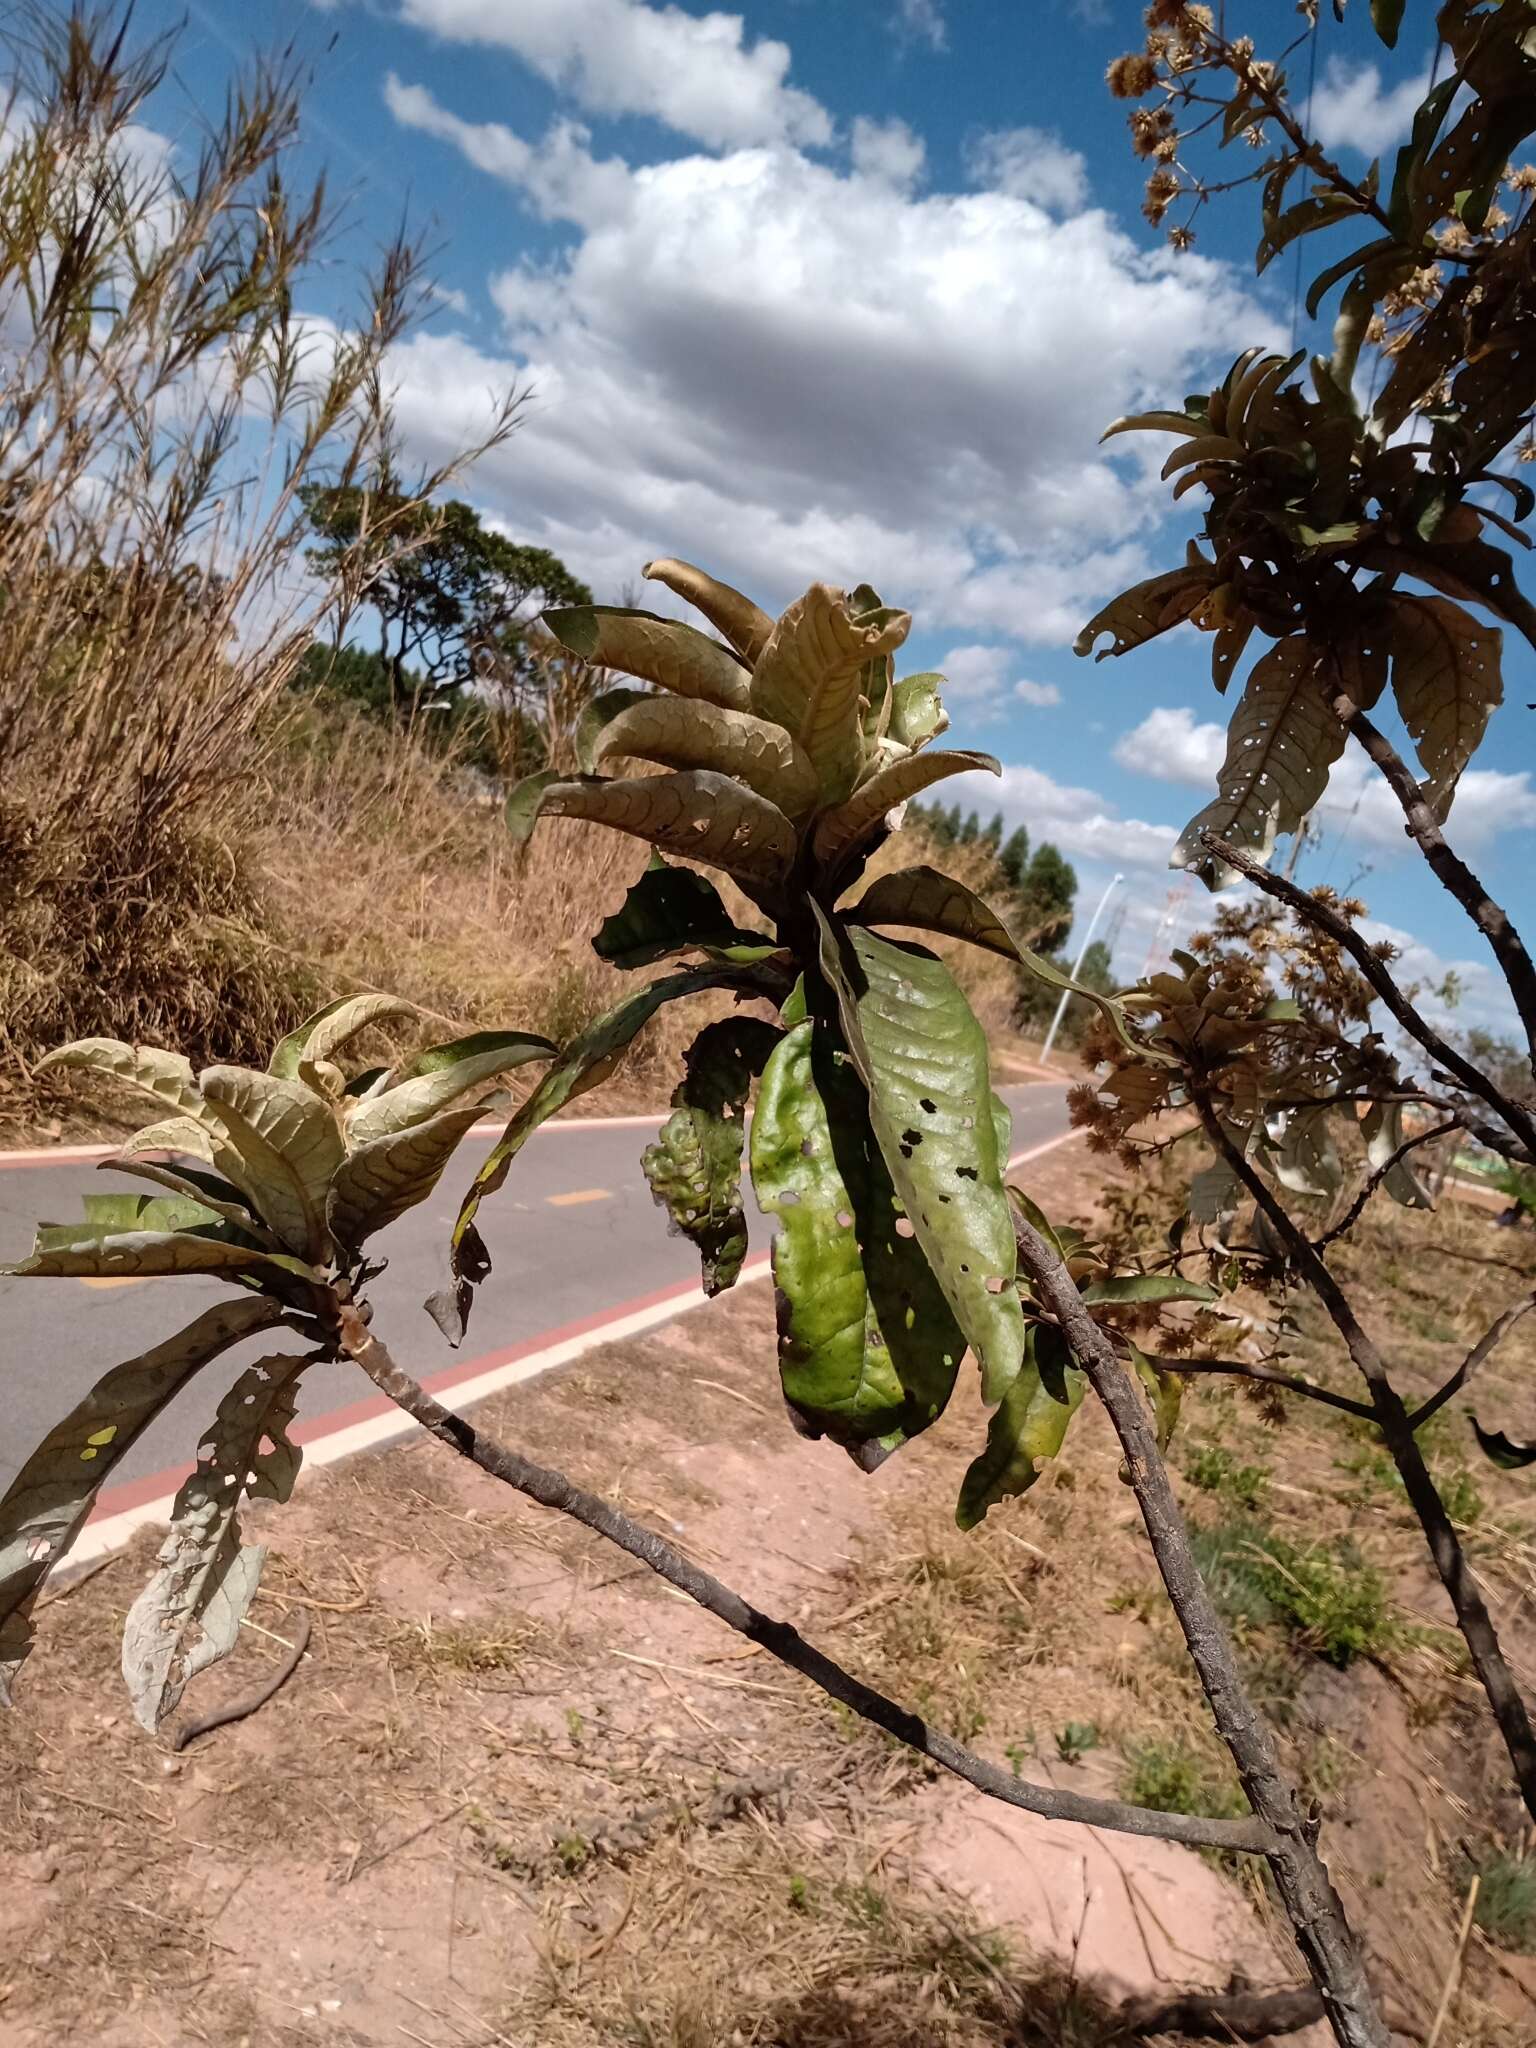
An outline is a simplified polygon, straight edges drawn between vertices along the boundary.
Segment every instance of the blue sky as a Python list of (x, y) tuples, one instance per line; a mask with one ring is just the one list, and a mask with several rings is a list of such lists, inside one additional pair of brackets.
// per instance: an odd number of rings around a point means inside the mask
[[(175, 63), (178, 93), (211, 106), (238, 55), (290, 40), (316, 64), (305, 152), (348, 197), (347, 249), (364, 256), (405, 213), (434, 232), (444, 299), (395, 367), (406, 447), (430, 461), (474, 429), (489, 391), (513, 381), (531, 390), (526, 426), (463, 487), (509, 533), (553, 547), (608, 600), (631, 594), (650, 554), (696, 559), (778, 609), (811, 579), (873, 582), (916, 615), (908, 665), (948, 670), (954, 742), (986, 747), (1006, 763), (1003, 781), (963, 793), (1070, 854), (1089, 901), (1115, 867), (1129, 878), (1116, 967), (1140, 973), (1175, 878), (1164, 864), (1179, 827), (1207, 799), (1223, 743), (1204, 639), (1187, 628), (1118, 663), (1077, 660), (1069, 644), (1082, 621), (1118, 587), (1177, 559), (1183, 530), (1164, 523), (1160, 438), (1098, 450), (1097, 433), (1115, 414), (1207, 386), (1246, 344), (1287, 342), (1293, 315), (1290, 263), (1252, 280), (1253, 212), (1243, 199), (1201, 215), (1195, 255), (1176, 258), (1139, 216), (1142, 175), (1102, 78), (1108, 59), (1137, 42), (1141, 9), (1118, 0), (749, 0), (726, 11), (625, 0), (330, 0), (194, 0)], [(1357, 883), (1382, 927), (1415, 940), (1410, 970), (1430, 976), (1456, 964), (1469, 990), (1460, 1021), (1493, 1019), (1500, 997), (1471, 931), (1405, 852), (1394, 806), (1346, 755), (1300, 871), (1303, 880)], [(1452, 835), (1517, 914), (1536, 841), (1536, 663), (1506, 634), (1506, 698), (1450, 820)], [(1347, 163), (1394, 145), (1431, 59), (1430, 7), (1411, 4), (1399, 52), (1382, 51), (1357, 0), (1342, 28), (1323, 7), (1314, 88), (1320, 132)], [(1263, 42), (1300, 26), (1287, 0), (1236, 0)], [(140, 3), (140, 24), (181, 20), (184, 6)], [(1190, 930), (1206, 907), (1191, 883), (1176, 928)], [(1293, 90), (1304, 91), (1307, 53), (1291, 61)]]

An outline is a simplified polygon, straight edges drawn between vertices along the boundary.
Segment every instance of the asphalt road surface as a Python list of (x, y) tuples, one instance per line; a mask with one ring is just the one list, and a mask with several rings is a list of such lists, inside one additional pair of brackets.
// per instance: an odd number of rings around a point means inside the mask
[[(549, 1124), (528, 1143), (503, 1190), (485, 1205), (478, 1220), (495, 1265), (478, 1296), (465, 1345), (455, 1354), (422, 1309), (422, 1300), (442, 1282), (444, 1249), (463, 1188), (489, 1138), (468, 1137), (431, 1199), (374, 1240), (389, 1268), (371, 1290), (379, 1330), (402, 1361), (421, 1378), (604, 1313), (616, 1316), (663, 1289), (698, 1281), (698, 1257), (692, 1246), (669, 1234), (642, 1176), (639, 1156), (658, 1120)], [(0, 1493), (36, 1444), (106, 1370), (174, 1332), (229, 1290), (191, 1277), (140, 1281), (0, 1279)], [(79, 1160), (37, 1163), (0, 1154), (0, 1264), (26, 1256), (36, 1221), (73, 1221), (85, 1192), (115, 1188), (152, 1193), (146, 1183)], [(234, 1348), (154, 1424), (111, 1475), (114, 1490), (190, 1461), (211, 1411), (212, 1380), (226, 1388), (239, 1366), (284, 1343), (280, 1330)], [(1063, 1087), (1051, 1081), (1003, 1089), (1013, 1112), (1013, 1156), (1058, 1136), (1068, 1128)], [(300, 1416), (310, 1429), (372, 1391), (354, 1365), (317, 1366), (305, 1377)], [(769, 1224), (749, 1206), (753, 1255), (768, 1247)]]

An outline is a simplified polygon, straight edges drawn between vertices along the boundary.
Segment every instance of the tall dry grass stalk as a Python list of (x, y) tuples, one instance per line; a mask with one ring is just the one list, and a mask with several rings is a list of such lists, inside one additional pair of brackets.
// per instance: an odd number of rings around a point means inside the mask
[[(423, 306), (420, 251), (402, 235), (363, 282), (357, 317), (339, 322), (300, 310), (336, 223), (322, 183), (290, 186), (284, 167), (299, 129), (304, 78), (289, 62), (253, 64), (201, 131), (172, 145), (155, 131), (171, 44), (129, 49), (129, 15), (38, 8), (11, 19), (0, 167), (0, 759), (0, 1038), (14, 1083), (38, 1048), (91, 1031), (179, 1044), (193, 1056), (246, 1056), (269, 1040), (301, 995), (240, 939), (263, 915), (241, 848), (277, 706), (319, 614), (358, 601), (349, 563), (327, 589), (305, 573), (300, 485), (393, 478), (387, 356)], [(512, 430), (517, 401), (506, 394), (481, 445), (419, 481), (413, 503), (439, 489), (464, 462)]]

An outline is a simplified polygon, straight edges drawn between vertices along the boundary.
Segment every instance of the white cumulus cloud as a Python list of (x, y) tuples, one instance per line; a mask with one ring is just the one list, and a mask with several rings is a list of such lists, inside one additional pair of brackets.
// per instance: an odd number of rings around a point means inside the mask
[(1084, 206), (1089, 194), (1086, 158), (1055, 135), (1035, 127), (985, 132), (968, 140), (965, 151), (966, 168), (976, 184), (1015, 198), (1030, 200), (1056, 213), (1071, 211)]
[(1428, 69), (1391, 87), (1386, 86), (1376, 64), (1358, 65), (1336, 56), (1330, 58), (1312, 99), (1312, 128), (1325, 149), (1353, 148), (1369, 158), (1380, 154), (1407, 135), (1413, 115), (1428, 89)]
[(852, 123), (850, 151), (854, 172), (888, 183), (895, 188), (910, 188), (923, 174), (927, 149), (921, 138), (901, 119), (879, 121), (860, 115)]
[(1035, 708), (1049, 708), (1059, 705), (1062, 701), (1060, 689), (1054, 684), (1019, 678), (1012, 686), (1012, 695), (1018, 701)]
[(811, 95), (787, 84), (791, 55), (788, 44), (767, 37), (748, 42), (742, 15), (722, 12), (695, 14), (675, 5), (649, 6), (638, 0), (404, 0), (402, 19), (441, 38), (505, 48), (594, 116), (647, 116), (711, 149), (780, 141), (826, 146), (834, 137), (832, 117)]
[(943, 52), (948, 46), (947, 26), (939, 0), (898, 0), (894, 18), (899, 36), (904, 40), (924, 43), (934, 52)]

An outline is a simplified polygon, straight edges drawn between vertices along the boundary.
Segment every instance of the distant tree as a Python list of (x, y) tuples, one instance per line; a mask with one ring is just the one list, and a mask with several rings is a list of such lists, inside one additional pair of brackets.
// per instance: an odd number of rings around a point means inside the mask
[(1002, 844), (1004, 832), (1004, 822), (1002, 814), (998, 811), (981, 836), (982, 843), (996, 856)]
[(1077, 892), (1076, 872), (1052, 843), (1047, 842), (1038, 847), (1029, 863), (1020, 892), (1030, 919), (1036, 926), (1056, 917), (1069, 924)]
[(973, 810), (965, 818), (957, 833), (957, 844), (970, 845), (976, 843), (980, 836), (980, 823), (978, 813)]
[(963, 817), (960, 804), (956, 801), (945, 815), (945, 838), (943, 844), (952, 845), (960, 842), (963, 824)]
[(476, 649), (489, 650), (501, 675), (514, 660), (530, 611), (538, 604), (580, 605), (592, 602), (592, 592), (549, 550), (515, 543), (487, 528), (478, 513), (465, 502), (414, 503), (387, 486), (306, 487), (300, 497), (319, 544), (308, 552), (312, 571), (323, 577), (333, 577), (339, 564), (369, 550), (371, 532), (379, 537), (360, 595), (379, 617), (379, 656), (387, 686), (385, 705), (396, 717), (454, 696), (474, 677)]
[(998, 857), (998, 865), (1007, 886), (1016, 892), (1022, 888), (1028, 867), (1030, 843), (1027, 829), (1020, 825), (1009, 837), (1002, 847)]

